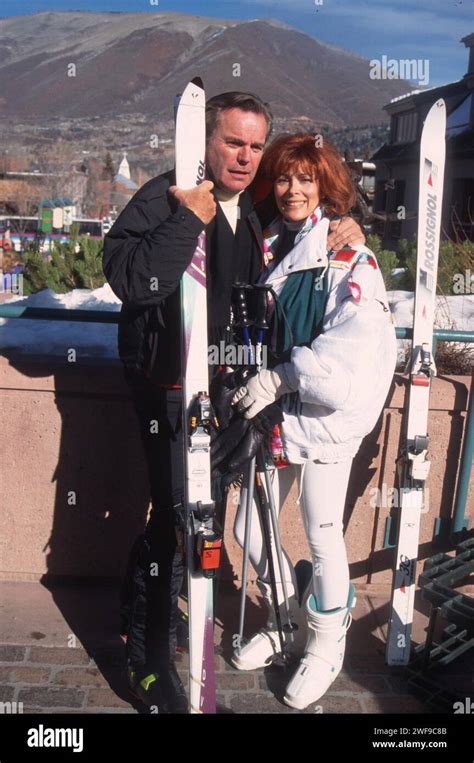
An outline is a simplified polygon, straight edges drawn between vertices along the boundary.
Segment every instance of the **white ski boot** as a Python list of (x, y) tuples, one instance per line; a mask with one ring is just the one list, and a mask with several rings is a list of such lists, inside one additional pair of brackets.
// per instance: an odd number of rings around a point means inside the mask
[[(270, 583), (257, 578), (257, 583), (269, 613), (267, 624), (246, 643), (241, 650), (236, 648), (230, 661), (238, 670), (252, 670), (264, 667), (270, 664), (275, 657), (281, 653), (281, 648), (274, 610)], [(284, 604), (283, 588), (281, 583), (277, 583), (277, 589), (282, 623), (289, 654), (299, 657), (303, 654), (308, 635), (307, 624), (304, 611), (300, 606), (293, 582), (287, 582), (287, 589), (291, 622), (293, 626), (292, 636), (285, 630), (286, 618), (286, 612)]]
[(287, 686), (284, 698), (284, 702), (291, 707), (301, 710), (307, 707), (323, 696), (341, 671), (345, 652), (346, 633), (352, 621), (350, 610), (356, 603), (354, 586), (350, 583), (347, 605), (329, 613), (322, 612), (317, 609), (315, 597), (311, 594), (306, 601), (306, 609), (309, 632), (305, 653), (295, 673)]

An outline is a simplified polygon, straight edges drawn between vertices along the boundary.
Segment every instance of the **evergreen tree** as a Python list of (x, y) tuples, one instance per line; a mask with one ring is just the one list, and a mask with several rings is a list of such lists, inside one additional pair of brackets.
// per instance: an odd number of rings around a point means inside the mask
[(107, 179), (112, 181), (115, 175), (115, 170), (112, 158), (110, 152), (107, 152), (104, 163), (102, 175), (103, 179)]
[(101, 287), (106, 281), (102, 268), (102, 242), (86, 236), (77, 236), (77, 226), (73, 225), (71, 229), (71, 237), (66, 243), (53, 243), (50, 261), (45, 261), (42, 255), (37, 251), (32, 251), (25, 254), (24, 283), (26, 294), (30, 294), (48, 287), (57, 293), (65, 293), (77, 288), (94, 289)]

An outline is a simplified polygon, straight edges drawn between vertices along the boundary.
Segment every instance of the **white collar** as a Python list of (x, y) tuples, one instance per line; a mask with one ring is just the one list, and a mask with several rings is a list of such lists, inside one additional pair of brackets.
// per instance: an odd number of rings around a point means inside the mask
[(265, 282), (270, 283), (285, 277), (293, 272), (304, 270), (308, 270), (317, 267), (327, 267), (328, 263), (327, 243), (327, 239), (329, 224), (329, 218), (324, 218), (303, 238), (296, 245), (282, 260), (269, 275)]

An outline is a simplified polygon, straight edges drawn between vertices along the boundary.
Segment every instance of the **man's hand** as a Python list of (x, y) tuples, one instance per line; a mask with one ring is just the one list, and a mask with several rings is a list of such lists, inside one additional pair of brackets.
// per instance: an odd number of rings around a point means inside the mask
[(363, 232), (359, 225), (351, 218), (346, 216), (341, 219), (330, 222), (329, 229), (329, 234), (327, 240), (327, 245), (328, 251), (341, 249), (345, 245), (356, 245), (364, 244), (366, 240)]
[(169, 191), (180, 204), (189, 209), (206, 225), (211, 222), (216, 214), (216, 203), (211, 191), (215, 185), (210, 181), (206, 180), (199, 185), (192, 189), (188, 190), (181, 189), (176, 186), (170, 186)]

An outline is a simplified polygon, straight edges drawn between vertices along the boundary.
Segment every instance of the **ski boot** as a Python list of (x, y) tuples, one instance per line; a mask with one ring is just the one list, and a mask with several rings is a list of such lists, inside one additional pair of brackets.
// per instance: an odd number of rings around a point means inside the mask
[[(268, 666), (281, 652), (281, 648), (274, 610), (270, 583), (257, 578), (257, 584), (270, 614), (265, 627), (255, 634), (241, 650), (237, 648), (234, 652), (231, 661), (232, 665), (240, 670), (252, 670)], [(277, 583), (277, 587), (282, 623), (284, 627), (285, 639), (288, 649), (288, 654), (299, 657), (303, 652), (307, 637), (307, 626), (304, 614), (300, 607), (295, 588), (292, 582), (287, 582), (287, 588), (290, 617), (293, 628), (292, 632), (293, 640), (290, 632), (285, 631), (285, 613), (282, 583)]]
[(144, 675), (142, 669), (141, 673), (129, 666), (127, 671), (130, 690), (142, 703), (151, 708), (157, 707), (158, 713), (168, 714), (173, 713), (185, 714), (189, 712), (188, 702), (185, 690), (177, 672), (174, 662), (170, 662), (161, 670)]
[(318, 610), (314, 595), (310, 595), (306, 602), (306, 608), (309, 632), (305, 654), (287, 687), (284, 698), (284, 702), (291, 707), (302, 710), (322, 697), (341, 671), (345, 652), (346, 633), (352, 621), (351, 609), (356, 603), (354, 586), (350, 582), (347, 606), (326, 612)]

